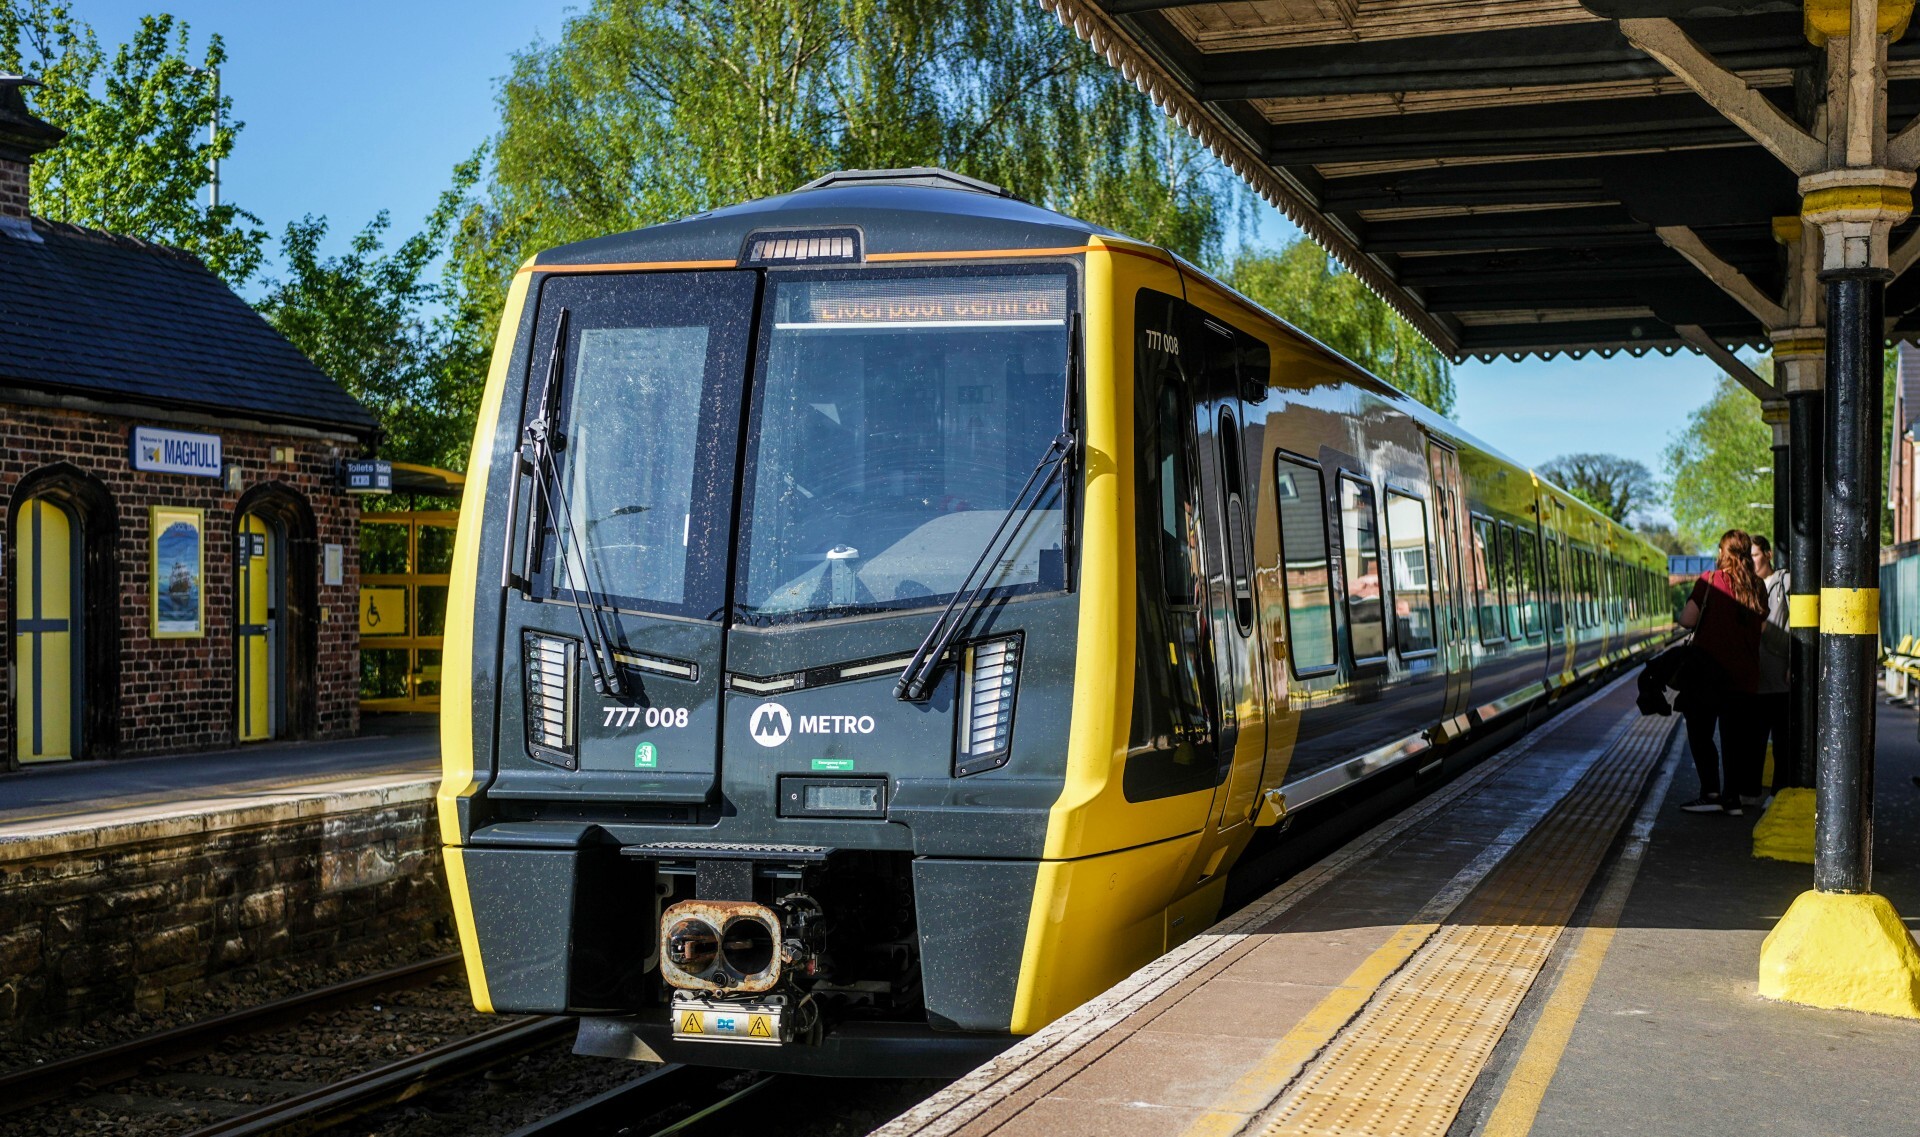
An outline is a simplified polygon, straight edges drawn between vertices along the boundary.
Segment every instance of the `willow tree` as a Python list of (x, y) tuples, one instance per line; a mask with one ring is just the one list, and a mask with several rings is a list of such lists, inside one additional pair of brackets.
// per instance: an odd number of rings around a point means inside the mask
[(558, 38), (517, 53), (499, 94), (500, 126), (482, 152), (485, 173), (462, 218), (449, 265), (478, 309), (490, 313), (516, 265), (539, 248), (652, 224), (735, 202), (785, 192), (833, 169), (937, 165), (997, 183), (1030, 200), (1165, 246), (1201, 262), (1217, 261), (1228, 217), (1251, 198), (1223, 168), (1056, 21), (1026, 3), (953, 4), (914, 0), (599, 0), (566, 22)]

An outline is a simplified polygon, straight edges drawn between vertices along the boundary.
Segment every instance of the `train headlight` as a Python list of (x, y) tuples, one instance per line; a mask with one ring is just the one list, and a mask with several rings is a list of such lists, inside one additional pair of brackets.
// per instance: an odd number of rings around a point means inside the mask
[(1017, 689), (1021, 642), (1018, 636), (972, 644), (966, 648), (960, 683), (959, 734), (954, 775), (964, 776), (1000, 767), (1009, 759), (1011, 732)]
[(530, 751), (537, 757), (561, 760), (570, 766), (575, 752), (577, 687), (576, 676), (578, 655), (576, 640), (529, 632), (524, 635), (525, 666), (524, 676), (526, 738)]

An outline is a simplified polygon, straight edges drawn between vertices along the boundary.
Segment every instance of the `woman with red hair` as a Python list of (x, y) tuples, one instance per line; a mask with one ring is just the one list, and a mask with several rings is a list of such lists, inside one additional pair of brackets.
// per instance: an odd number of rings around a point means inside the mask
[[(1699, 578), (1680, 617), (1681, 624), (1694, 630), (1692, 645), (1679, 681), (1681, 694), (1676, 706), (1685, 718), (1689, 744), (1700, 781), (1700, 795), (1680, 807), (1690, 812), (1722, 812), (1736, 816), (1759, 801), (1764, 722), (1757, 696), (1762, 630), (1767, 614), (1767, 589), (1754, 567), (1752, 538), (1744, 530), (1732, 529), (1721, 536), (1715, 569)], [(1717, 725), (1720, 738), (1716, 749), (1714, 734)]]

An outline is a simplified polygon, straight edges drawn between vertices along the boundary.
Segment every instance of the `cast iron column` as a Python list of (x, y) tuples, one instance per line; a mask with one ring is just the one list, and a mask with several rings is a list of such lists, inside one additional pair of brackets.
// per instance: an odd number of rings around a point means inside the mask
[(1820, 610), (1816, 807), (1815, 887), (1821, 891), (1855, 893), (1871, 891), (1872, 789), (1877, 651), (1879, 513), (1882, 496), (1880, 440), (1884, 290), (1891, 273), (1882, 267), (1850, 266), (1821, 272), (1828, 306), (1827, 339), (1826, 477)]
[(1813, 755), (1817, 753), (1816, 730), (1819, 692), (1818, 617), (1822, 558), (1821, 539), (1822, 500), (1821, 489), (1825, 462), (1824, 391), (1817, 388), (1789, 392), (1789, 530), (1786, 567), (1790, 574), (1789, 732), (1791, 761), (1784, 770), (1776, 762), (1776, 787), (1811, 787), (1814, 783)]

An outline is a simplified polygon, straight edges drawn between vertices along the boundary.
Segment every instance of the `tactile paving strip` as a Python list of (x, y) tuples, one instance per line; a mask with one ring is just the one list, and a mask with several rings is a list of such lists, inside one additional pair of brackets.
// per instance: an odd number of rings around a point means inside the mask
[(1389, 980), (1298, 1081), (1252, 1128), (1270, 1135), (1442, 1137), (1529, 987), (1538, 975), (1659, 758), (1673, 723), (1668, 718), (1639, 720), (1453, 915), (1399, 973)]

